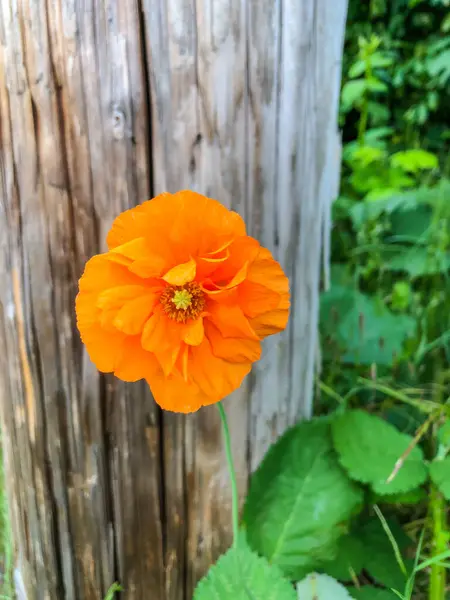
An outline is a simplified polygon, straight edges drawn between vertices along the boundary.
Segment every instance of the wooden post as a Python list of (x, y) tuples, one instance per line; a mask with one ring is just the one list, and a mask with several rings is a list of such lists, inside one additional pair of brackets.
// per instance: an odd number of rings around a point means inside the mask
[(75, 328), (74, 297), (85, 260), (103, 248), (106, 233), (116, 213), (163, 190), (193, 189), (221, 200), (244, 215), (250, 231), (275, 253), (292, 280), (293, 306), (289, 329), (266, 345), (265, 354), (245, 384), (227, 402), (241, 494), (245, 494), (249, 475), (271, 442), (294, 420), (311, 415), (322, 249), (328, 247), (330, 203), (336, 194), (340, 159), (337, 129), (337, 110), (346, 0), (147, 0), (0, 0), (0, 370), (0, 410), (5, 467), (15, 549), (15, 579), (19, 597), (31, 600), (100, 600), (114, 580), (122, 582), (127, 600), (183, 600), (230, 539), (230, 497), (218, 417), (214, 406), (188, 417), (160, 413), (144, 383), (124, 384), (110, 377), (100, 377), (86, 356)]

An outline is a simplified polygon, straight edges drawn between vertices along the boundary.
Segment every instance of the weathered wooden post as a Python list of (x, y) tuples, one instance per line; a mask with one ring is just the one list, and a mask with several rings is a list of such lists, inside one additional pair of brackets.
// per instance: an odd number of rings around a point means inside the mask
[(15, 548), (16, 579), (29, 600), (99, 600), (115, 579), (124, 584), (126, 599), (179, 600), (190, 597), (194, 584), (229, 541), (229, 494), (218, 419), (212, 408), (188, 418), (159, 413), (144, 383), (126, 384), (99, 376), (83, 351), (73, 323), (76, 283), (87, 258), (102, 247), (112, 219), (121, 210), (164, 190), (191, 188), (223, 201), (244, 215), (250, 231), (275, 253), (291, 279), (293, 304), (289, 330), (267, 345), (265, 355), (242, 389), (226, 403), (232, 428), (241, 492), (245, 493), (248, 476), (270, 443), (293, 421), (311, 414), (314, 362), (316, 356), (319, 277), (329, 233), (330, 204), (336, 193), (340, 160), (337, 127), (337, 110), (346, 0), (119, 0), (0, 0), (0, 341), (0, 398), (2, 437)]

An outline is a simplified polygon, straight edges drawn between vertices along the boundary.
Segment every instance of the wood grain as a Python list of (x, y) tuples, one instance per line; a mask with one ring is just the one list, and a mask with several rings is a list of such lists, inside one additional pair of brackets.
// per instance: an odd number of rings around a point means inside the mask
[(185, 600), (208, 567), (229, 544), (231, 539), (229, 486), (217, 408), (210, 407), (188, 417), (160, 413), (144, 383), (130, 384), (99, 376), (82, 347), (75, 327), (74, 302), (78, 279), (89, 256), (102, 250), (111, 221), (120, 211), (162, 191), (190, 188), (216, 198), (245, 217), (250, 233), (271, 249), (290, 277), (294, 297), (289, 330), (265, 344), (264, 356), (244, 385), (225, 402), (230, 423), (240, 494), (243, 500), (251, 473), (272, 441), (294, 420), (311, 415), (317, 344), (318, 293), (322, 264), (326, 281), (331, 202), (337, 191), (340, 158), (337, 113), (346, 0), (301, 0), (0, 0), (0, 339), (4, 349), (0, 354), (0, 412), (6, 474), (15, 549), (15, 579), (19, 600), (99, 600), (114, 580), (122, 582), (127, 600)]

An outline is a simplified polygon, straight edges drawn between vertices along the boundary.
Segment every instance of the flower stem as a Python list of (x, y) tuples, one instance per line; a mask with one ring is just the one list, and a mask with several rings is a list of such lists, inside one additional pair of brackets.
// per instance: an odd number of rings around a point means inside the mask
[(233, 547), (236, 547), (238, 541), (239, 525), (239, 505), (236, 475), (233, 461), (230, 435), (227, 417), (221, 401), (217, 405), (221, 419), (223, 431), (224, 444), (231, 484), (232, 506), (233, 545)]
[[(432, 526), (432, 556), (437, 556), (443, 553), (447, 550), (447, 539), (445, 509), (445, 502), (443, 496), (436, 487), (432, 484), (430, 498)], [(446, 574), (445, 567), (438, 563), (434, 563), (431, 567), (429, 594), (429, 600), (445, 600)]]

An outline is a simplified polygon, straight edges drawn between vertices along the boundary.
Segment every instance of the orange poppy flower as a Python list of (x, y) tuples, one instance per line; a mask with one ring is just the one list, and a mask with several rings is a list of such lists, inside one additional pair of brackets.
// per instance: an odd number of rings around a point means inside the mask
[(261, 354), (261, 339), (286, 328), (289, 309), (289, 283), (281, 268), (268, 250), (247, 234), (242, 218), (214, 200), (190, 191), (182, 191), (175, 194), (165, 193), (117, 216), (107, 237), (109, 251), (90, 259), (80, 280), (76, 306), (78, 328), (91, 359), (101, 372), (112, 372), (125, 382), (146, 379), (157, 402), (163, 409), (184, 413), (196, 411), (202, 406), (217, 402), (237, 388)]

